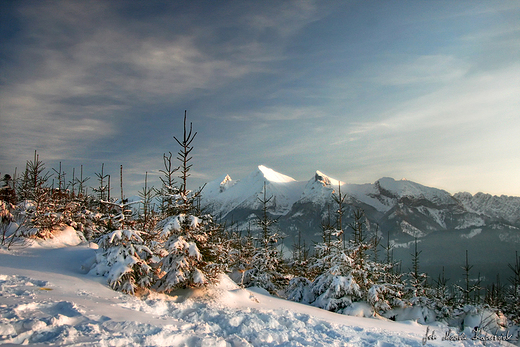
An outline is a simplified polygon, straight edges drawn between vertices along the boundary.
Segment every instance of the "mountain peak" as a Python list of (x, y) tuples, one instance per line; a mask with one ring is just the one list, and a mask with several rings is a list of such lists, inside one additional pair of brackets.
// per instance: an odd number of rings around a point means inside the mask
[(322, 171), (317, 170), (315, 173), (314, 178), (314, 182), (318, 182), (322, 184), (324, 186), (332, 186), (330, 185), (339, 186), (340, 184), (344, 184), (342, 182), (332, 178), (328, 176), (321, 172)]
[(283, 174), (277, 172), (263, 165), (259, 165), (258, 168), (259, 171), (267, 181), (277, 183), (282, 183), (295, 182), (296, 180), (290, 177)]
[(223, 185), (233, 180), (231, 178), (230, 176), (226, 174), (221, 181), (221, 183), (219, 184)]
[(233, 185), (236, 182), (233, 182), (233, 181), (229, 175), (225, 175), (225, 176), (221, 181), (220, 185), (219, 185), (221, 194), (223, 192)]

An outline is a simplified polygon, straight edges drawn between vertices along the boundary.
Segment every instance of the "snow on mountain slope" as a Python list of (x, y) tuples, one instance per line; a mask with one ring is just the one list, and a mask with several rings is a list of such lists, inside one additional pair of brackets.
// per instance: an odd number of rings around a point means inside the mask
[[(61, 248), (19, 248), (14, 251), (0, 251), (0, 344), (27, 344), (101, 346), (382, 346), (422, 346), (426, 328), (413, 321), (400, 323), (379, 319), (354, 317), (336, 314), (316, 308), (272, 297), (259, 290), (242, 290), (226, 276), (222, 277), (220, 285), (204, 290), (187, 290), (179, 291), (170, 296), (157, 294), (151, 295), (143, 300), (111, 290), (106, 283), (106, 278), (89, 275), (82, 272), (81, 265), (94, 255), (94, 250), (84, 246)], [(475, 341), (453, 342), (441, 341), (442, 331), (447, 329), (440, 326), (431, 326), (430, 331), (435, 328), (440, 339), (427, 342), (426, 346), (482, 346), (481, 342)]]
[(228, 174), (225, 175), (215, 180), (208, 183), (204, 186), (203, 193), (206, 196), (216, 196), (221, 193), (233, 186), (233, 185), (237, 183), (237, 182), (233, 180)]
[(388, 211), (396, 202), (405, 198), (409, 200), (420, 201), (427, 201), (437, 206), (450, 205), (456, 204), (456, 202), (448, 192), (435, 188), (428, 187), (417, 183), (406, 180), (401, 180), (397, 181), (392, 178), (384, 177), (374, 183), (374, 192), (366, 194), (369, 197), (378, 200), (381, 204), (385, 206)]
[(260, 200), (263, 196), (263, 188), (265, 183), (267, 198), (273, 197), (271, 202), (273, 208), (270, 212), (280, 215), (288, 212), (294, 202), (299, 198), (302, 182), (298, 182), (290, 177), (279, 173), (262, 165), (261, 165), (244, 179), (239, 181), (234, 182), (227, 176), (221, 179), (209, 183), (203, 192), (203, 204), (209, 207), (213, 214), (225, 216), (230, 211), (237, 208), (245, 208), (254, 210), (262, 208)]
[(232, 181), (227, 175), (209, 183), (204, 190), (204, 199), (207, 204), (217, 209), (217, 213), (224, 213), (238, 207), (255, 209), (259, 207), (259, 198), (265, 181), (268, 196), (274, 195), (277, 203), (276, 214), (282, 214), (287, 213), (295, 202), (321, 204), (330, 201), (330, 197), (333, 192), (337, 193), (340, 182), (344, 193), (357, 200), (373, 207), (377, 210), (384, 213), (391, 209), (399, 200), (405, 198), (417, 200), (426, 200), (436, 205), (453, 205), (458, 203), (448, 192), (439, 189), (427, 187), (410, 181), (404, 180), (397, 181), (387, 177), (380, 179), (373, 184), (346, 184), (328, 176), (320, 171), (316, 171), (313, 177), (307, 182), (299, 181), (261, 165), (242, 181)]
[(290, 177), (277, 172), (273, 170), (262, 165), (261, 164), (258, 168), (258, 169), (266, 180), (270, 182), (283, 183), (294, 182), (295, 180), (294, 179)]
[(486, 215), (498, 219), (502, 219), (512, 223), (518, 223), (520, 220), (520, 197), (506, 196), (505, 195), (499, 196), (493, 196), (489, 194), (479, 193), (472, 195), (469, 193), (466, 192), (454, 194), (454, 198), (461, 202), (464, 207), (470, 212), (474, 212), (480, 215)]
[(314, 175), (306, 184), (300, 197), (298, 201), (302, 203), (313, 202), (311, 203), (323, 205), (330, 200), (333, 192), (338, 192), (339, 185), (344, 183), (330, 177), (319, 171), (316, 171)]
[(385, 192), (386, 193), (399, 198), (406, 196), (421, 199), (425, 199), (442, 204), (451, 204), (453, 199), (449, 193), (443, 190), (429, 187), (404, 179), (397, 181), (392, 178), (385, 177), (376, 181), (375, 185), (381, 193)]
[(406, 234), (424, 236), (436, 231), (459, 230), (482, 228), (492, 227), (494, 223), (504, 223), (520, 228), (520, 198), (501, 196), (500, 197), (479, 193), (474, 196), (468, 193), (451, 194), (443, 190), (418, 184), (404, 179), (400, 180), (384, 177), (373, 183), (361, 184), (343, 183), (317, 170), (309, 181), (297, 181), (264, 166), (260, 166), (243, 180), (233, 181), (229, 176), (225, 175), (207, 185), (203, 193), (203, 205), (215, 216), (220, 217), (224, 220), (238, 222), (237, 226), (243, 229), (248, 228), (249, 222), (261, 208), (262, 191), (265, 182), (268, 198), (272, 196), (267, 210), (278, 218), (278, 225), (288, 236), (288, 242), (292, 242), (299, 231), (310, 241), (315, 241), (323, 221), (329, 214), (334, 203), (332, 195), (339, 192), (346, 195), (344, 223), (348, 223), (353, 210), (363, 209), (369, 221), (388, 231), (395, 237)]

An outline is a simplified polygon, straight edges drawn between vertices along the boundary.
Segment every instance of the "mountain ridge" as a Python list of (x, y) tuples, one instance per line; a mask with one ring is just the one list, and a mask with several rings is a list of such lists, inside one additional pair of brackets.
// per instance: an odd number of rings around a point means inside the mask
[(264, 185), (268, 197), (273, 197), (273, 204), (268, 211), (273, 215), (289, 218), (305, 214), (301, 206), (320, 212), (322, 218), (327, 217), (324, 208), (333, 202), (332, 196), (340, 191), (347, 197), (346, 204), (353, 209), (361, 207), (374, 223), (382, 224), (391, 229), (409, 233), (410, 228), (419, 230), (418, 234), (424, 235), (437, 230), (476, 228), (491, 222), (504, 222), (520, 227), (520, 197), (504, 196), (494, 196), (482, 193), (471, 194), (466, 192), (451, 194), (444, 190), (423, 185), (406, 179), (396, 180), (390, 177), (382, 177), (373, 183), (355, 184), (342, 182), (317, 170), (308, 181), (299, 181), (260, 164), (256, 169), (243, 179), (233, 180), (228, 174), (208, 183), (203, 193), (203, 204), (213, 213), (225, 218), (237, 210), (254, 212), (260, 208)]

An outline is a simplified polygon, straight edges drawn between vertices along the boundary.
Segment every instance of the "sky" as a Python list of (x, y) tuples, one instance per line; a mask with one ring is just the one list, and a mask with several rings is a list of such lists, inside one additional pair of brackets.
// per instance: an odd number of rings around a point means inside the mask
[(0, 174), (21, 172), (36, 150), (50, 171), (61, 163), (69, 181), (74, 167), (76, 176), (82, 164), (91, 187), (102, 166), (114, 178), (113, 187), (118, 186), (119, 167), (123, 164), (125, 195), (132, 195), (144, 185), (145, 172), (156, 187), (163, 164), (163, 154), (180, 150), (172, 136), (181, 137), (185, 109), (196, 133), (189, 185), (194, 188), (227, 174), (235, 179), (244, 178), (261, 164), (299, 180), (309, 180), (317, 170), (348, 183), (371, 183), (382, 177), (404, 178), (453, 193), (461, 191), (520, 196), (520, 1), (180, 1), (0, 1)]

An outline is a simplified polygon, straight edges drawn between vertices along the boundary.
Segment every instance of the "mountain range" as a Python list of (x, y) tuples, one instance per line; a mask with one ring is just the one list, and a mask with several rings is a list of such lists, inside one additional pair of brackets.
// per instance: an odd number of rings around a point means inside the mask
[(394, 244), (394, 256), (406, 266), (410, 264), (410, 245), (418, 238), (423, 259), (424, 269), (438, 273), (442, 267), (464, 266), (466, 249), (477, 266), (490, 269), (481, 276), (494, 277), (497, 269), (507, 268), (507, 264), (514, 262), (515, 252), (520, 250), (520, 197), (504, 196), (494, 196), (482, 193), (472, 194), (466, 192), (451, 194), (445, 190), (425, 186), (405, 179), (397, 180), (387, 177), (382, 178), (373, 183), (359, 184), (346, 184), (317, 170), (308, 181), (299, 181), (261, 165), (245, 178), (235, 181), (228, 175), (224, 175), (206, 185), (203, 191), (202, 205), (218, 219), (243, 230), (253, 226), (261, 211), (264, 185), (269, 202), (268, 209), (270, 216), (278, 221), (277, 226), (286, 236), (285, 244), (289, 247), (297, 241), (298, 235), (310, 245), (321, 240), (322, 224), (327, 221), (335, 222), (338, 206), (332, 196), (345, 195), (345, 202), (342, 228), (348, 232), (348, 226), (353, 220), (353, 212), (362, 208), (366, 216), (366, 228), (369, 233), (378, 233), (384, 243)]

